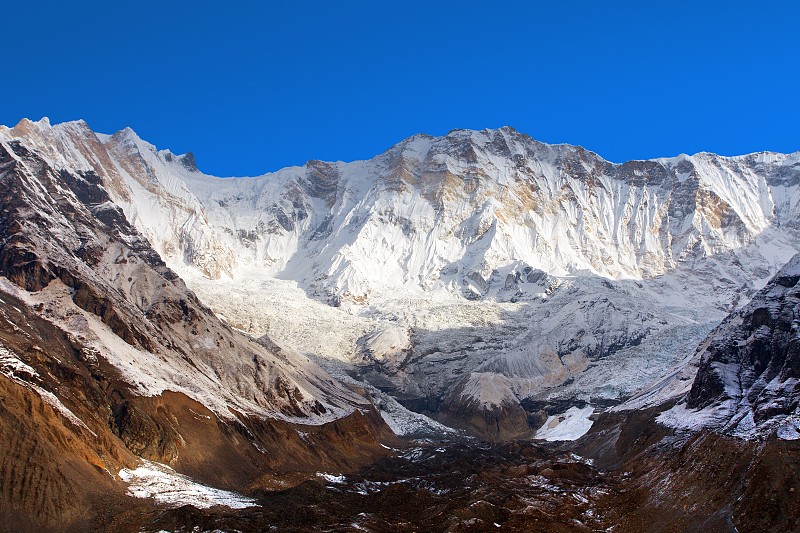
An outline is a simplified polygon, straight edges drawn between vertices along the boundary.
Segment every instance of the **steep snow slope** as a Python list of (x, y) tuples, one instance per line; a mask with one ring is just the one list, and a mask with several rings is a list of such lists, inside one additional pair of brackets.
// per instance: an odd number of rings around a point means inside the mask
[(283, 342), (308, 355), (340, 361), (365, 379), (417, 410), (470, 418), (469, 412), (518, 406), (520, 399), (604, 401), (624, 399), (680, 362), (674, 347), (695, 344), (731, 310), (745, 302), (797, 249), (800, 154), (761, 153), (733, 158), (708, 154), (614, 164), (577, 146), (541, 144), (510, 128), (479, 131), (455, 130), (444, 137), (414, 136), (369, 161), (326, 163), (317, 161), (254, 178), (216, 178), (199, 173), (190, 154), (179, 156), (157, 150), (127, 129), (110, 136), (96, 135), (82, 122), (54, 125), (24, 121), (0, 135), (29, 144), (60, 168), (93, 169), (104, 176), (114, 202), (201, 298), (236, 327)]
[[(514, 273), (523, 264), (555, 276), (588, 271), (610, 278), (644, 278), (664, 274), (686, 258), (740, 249), (774, 226), (796, 228), (798, 209), (797, 171), (800, 155), (763, 153), (731, 158), (705, 154), (615, 165), (577, 146), (541, 144), (511, 129), (475, 131), (456, 130), (438, 139), (418, 134), (371, 160), (348, 163), (313, 162), (254, 178), (219, 179), (197, 172), (192, 155), (174, 156), (139, 139), (130, 129), (99, 138), (82, 122), (49, 125), (45, 120), (35, 123), (24, 121), (2, 135), (22, 138), (64, 166), (81, 169), (102, 168), (115, 184), (116, 200), (167, 261), (192, 264), (209, 277), (247, 277), (255, 267), (258, 272), (300, 282), (317, 295), (361, 299), (377, 291), (404, 288), (415, 294), (438, 287), (484, 295), (491, 275)], [(775, 267), (775, 261), (765, 261), (762, 267)]]

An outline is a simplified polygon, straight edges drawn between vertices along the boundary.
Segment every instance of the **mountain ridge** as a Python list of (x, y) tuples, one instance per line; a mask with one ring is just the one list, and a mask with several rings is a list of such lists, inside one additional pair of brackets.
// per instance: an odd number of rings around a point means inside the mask
[[(612, 360), (616, 352), (642, 357), (645, 346), (659, 354), (659, 372), (676, 360), (666, 355), (682, 328), (690, 327), (697, 342), (731, 309), (747, 301), (800, 246), (797, 221), (800, 210), (800, 154), (757, 153), (729, 158), (707, 154), (613, 164), (578, 146), (543, 144), (509, 127), (496, 130), (455, 130), (444, 136), (413, 135), (371, 159), (347, 163), (314, 161), (252, 178), (218, 178), (200, 173), (169, 151), (157, 149), (128, 129), (109, 136), (96, 136), (83, 121), (54, 126), (28, 122), (16, 133), (63, 168), (92, 168), (105, 179), (114, 202), (167, 263), (216, 311), (254, 336), (270, 336), (324, 363), (353, 365), (363, 378), (405, 403), (452, 420), (453, 414), (471, 418), (477, 400), (478, 420), (493, 418), (479, 413), (533, 398), (537, 403), (574, 381), (582, 383), (588, 369)], [(609, 387), (588, 383), (586, 390), (569, 389), (584, 401), (620, 400), (653, 375)], [(331, 320), (319, 340), (304, 331), (322, 320)], [(489, 318), (493, 339), (474, 347)], [(517, 410), (514, 433), (529, 431)], [(502, 400), (490, 389), (500, 382), (508, 393)], [(258, 304), (273, 292), (273, 309)], [(297, 311), (289, 298), (308, 303)], [(6, 127), (0, 137), (17, 135)]]
[[(423, 132), (415, 133), (401, 139), (382, 152), (376, 155), (384, 154), (397, 146), (420, 137), (431, 139), (438, 139), (446, 137), (453, 133), (464, 132), (491, 132), (503, 130), (510, 131), (529, 137), (532, 141), (546, 146), (575, 148), (594, 155), (610, 164), (618, 166), (634, 162), (657, 162), (678, 161), (682, 159), (705, 155), (728, 159), (740, 159), (759, 155), (782, 156), (800, 155), (800, 149), (789, 152), (782, 152), (771, 150), (759, 150), (737, 154), (729, 155), (703, 150), (694, 153), (682, 152), (672, 156), (659, 156), (647, 158), (633, 158), (619, 162), (610, 160), (583, 145), (564, 142), (552, 143), (538, 140), (509, 124), (493, 128), (474, 129), (466, 128), (454, 128), (442, 135), (435, 135)], [(82, 118), (52, 123), (48, 116), (44, 116), (37, 121), (26, 117), (19, 120), (15, 126), (0, 125), (0, 130), (10, 131), (15, 130), (21, 126), (38, 125), (53, 127), (73, 124), (79, 126), (84, 126), (92, 131), (99, 139), (104, 141), (116, 134), (128, 132), (141, 139), (137, 132), (131, 126), (126, 126), (111, 134), (94, 131), (88, 123)], [(242, 175), (227, 175), (219, 176), (205, 173), (195, 164), (195, 168), (200, 174), (227, 179), (232, 178), (255, 178), (276, 173), (283, 169), (301, 168), (312, 162), (348, 164), (372, 160), (373, 158), (365, 158), (349, 160), (337, 160), (333, 161), (311, 158), (300, 164), (286, 166), (256, 174)], [(193, 150), (182, 154), (176, 153), (169, 148), (161, 148), (160, 152), (168, 152), (174, 156), (179, 158), (190, 154), (196, 156)]]

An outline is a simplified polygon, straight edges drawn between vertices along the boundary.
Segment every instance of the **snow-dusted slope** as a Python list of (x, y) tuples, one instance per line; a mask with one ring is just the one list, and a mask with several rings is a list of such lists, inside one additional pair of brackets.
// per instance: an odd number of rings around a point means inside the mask
[[(136, 185), (123, 181), (131, 176), (116, 169), (95, 134), (80, 145), (59, 144), (59, 135), (86, 132), (79, 123), (42, 131), (36, 143), (0, 136), (0, 412), (0, 468), (4, 472), (0, 503), (0, 520), (34, 530), (91, 529), (96, 509), (111, 509), (125, 492), (124, 481), (130, 482), (129, 494), (163, 501), (171, 483), (175, 503), (246, 505), (236, 494), (211, 488), (244, 490), (296, 483), (322, 469), (352, 470), (388, 453), (382, 443), (396, 440), (368, 398), (328, 373), (304, 355), (263, 338), (260, 342), (223, 323), (172, 271), (112, 200), (109, 190), (132, 199)], [(133, 469), (141, 459), (159, 462), (182, 474), (145, 472)], [(125, 501), (126, 508), (146, 508), (148, 503)]]
[(729, 316), (702, 344), (698, 353), (699, 370), (690, 390), (679, 404), (661, 415), (660, 420), (664, 423), (679, 427), (711, 427), (724, 430), (738, 436), (748, 437), (777, 430), (779, 437), (791, 440), (799, 439), (800, 419), (798, 383), (800, 376), (800, 324), (798, 317), (800, 310), (800, 253), (789, 261), (768, 284), (745, 307)]
[(278, 340), (309, 355), (353, 364), (362, 377), (419, 410), (493, 409), (529, 398), (622, 399), (659, 376), (682, 359), (675, 349), (700, 340), (726, 314), (745, 301), (799, 249), (800, 154), (763, 153), (728, 158), (706, 153), (615, 165), (577, 146), (542, 144), (510, 128), (478, 131), (454, 130), (444, 137), (414, 136), (369, 161), (327, 163), (316, 161), (253, 178), (217, 178), (199, 173), (190, 154), (180, 156), (158, 150), (127, 129), (110, 136), (94, 134), (84, 122), (51, 125), (45, 120), (0, 130), (0, 138), (22, 140), (60, 168), (91, 169), (101, 176), (115, 203), (161, 255), (203, 299), (234, 326)]
[(323, 423), (348, 415), (366, 402), (342, 386), (304, 356), (274, 345), (270, 351), (220, 322), (169, 269), (111, 201), (99, 176), (92, 171), (53, 167), (23, 143), (0, 141), (0, 208), (2, 212), (0, 255), (0, 289), (41, 312), (54, 324), (71, 335), (114, 366), (138, 395), (153, 396), (166, 391), (180, 392), (208, 407), (223, 419), (236, 420), (233, 409), (246, 415), (300, 420), (304, 423)]

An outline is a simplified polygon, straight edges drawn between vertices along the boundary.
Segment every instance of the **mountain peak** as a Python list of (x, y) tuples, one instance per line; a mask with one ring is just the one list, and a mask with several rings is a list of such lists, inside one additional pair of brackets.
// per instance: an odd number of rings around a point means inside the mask
[(21, 119), (17, 125), (17, 126), (25, 126), (29, 127), (32, 126), (47, 127), (51, 127), (51, 123), (49, 118), (45, 116), (40, 119), (41, 120), (35, 121), (31, 120), (26, 117)]
[(188, 152), (182, 155), (177, 155), (168, 150), (160, 152), (167, 162), (179, 162), (183, 167), (191, 172), (199, 172), (193, 152)]
[(12, 134), (16, 136), (22, 136), (27, 135), (35, 131), (40, 131), (51, 128), (51, 124), (48, 117), (44, 117), (37, 121), (33, 121), (27, 118), (22, 118), (11, 130)]
[(112, 135), (112, 137), (122, 138), (139, 139), (140, 141), (140, 138), (136, 132), (130, 127), (126, 126)]

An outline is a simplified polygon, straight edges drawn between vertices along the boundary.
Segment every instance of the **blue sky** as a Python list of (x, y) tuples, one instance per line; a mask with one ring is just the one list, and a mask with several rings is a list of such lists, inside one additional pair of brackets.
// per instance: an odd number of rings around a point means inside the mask
[(3, 80), (0, 84), (0, 123), (13, 126), (20, 118), (49, 116), (53, 122), (83, 118), (97, 131), (109, 133), (129, 125), (146, 140), (179, 153), (193, 150), (201, 170), (218, 175), (254, 175), (311, 159), (346, 160), (369, 158), (415, 132), (441, 135), (454, 128), (493, 128), (508, 124), (542, 141), (579, 144), (613, 161), (709, 151), (730, 155), (761, 150), (799, 151), (800, 9), (798, 2), (533, 2), (416, 1), (396, 2), (144, 2), (14, 2), (3, 7)]

